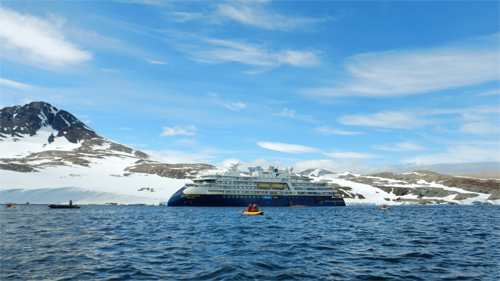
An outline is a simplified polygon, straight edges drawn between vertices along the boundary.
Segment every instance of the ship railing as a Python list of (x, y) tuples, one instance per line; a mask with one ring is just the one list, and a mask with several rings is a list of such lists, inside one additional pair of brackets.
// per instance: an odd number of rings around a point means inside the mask
[(314, 195), (323, 196), (325, 195), (335, 197), (341, 197), (341, 195), (339, 194), (335, 194), (331, 192), (299, 192), (295, 193), (291, 191), (252, 191), (230, 190), (208, 190), (209, 193), (214, 194), (238, 195), (256, 195), (260, 196), (271, 195)]

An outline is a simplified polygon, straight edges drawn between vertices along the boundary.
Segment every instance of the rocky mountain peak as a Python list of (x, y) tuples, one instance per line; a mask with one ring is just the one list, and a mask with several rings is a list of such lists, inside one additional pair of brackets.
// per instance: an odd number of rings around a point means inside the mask
[(55, 130), (55, 135), (53, 134), (49, 137), (48, 142), (53, 142), (56, 137), (65, 137), (70, 143), (77, 143), (87, 139), (98, 138), (102, 138), (98, 134), (87, 126), (73, 115), (64, 110), (60, 110), (48, 103), (44, 102), (32, 102), (23, 106), (4, 107), (0, 112), (0, 137), (5, 138), (8, 136), (14, 137), (35, 136), (40, 129), (46, 127)]

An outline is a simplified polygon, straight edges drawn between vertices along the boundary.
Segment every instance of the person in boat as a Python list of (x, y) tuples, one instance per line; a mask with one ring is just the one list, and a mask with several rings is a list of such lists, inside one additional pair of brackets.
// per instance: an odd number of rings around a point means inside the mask
[(70, 200), (69, 203), (70, 206), (74, 205), (73, 204), (72, 200)]
[(252, 204), (250, 203), (247, 208), (246, 210), (247, 212), (251, 212), (253, 207), (252, 208)]
[(7, 207), (12, 207), (12, 204), (8, 204)]
[(251, 210), (251, 212), (258, 212), (259, 210), (257, 204), (254, 204)]
[(386, 208), (385, 204), (384, 206), (383, 204), (382, 208)]

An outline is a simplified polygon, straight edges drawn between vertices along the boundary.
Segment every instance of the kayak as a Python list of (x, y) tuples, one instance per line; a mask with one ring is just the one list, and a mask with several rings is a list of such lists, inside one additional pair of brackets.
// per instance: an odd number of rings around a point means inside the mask
[(52, 204), (48, 206), (53, 209), (56, 208), (80, 208), (79, 206), (75, 205), (58, 205)]
[(382, 210), (389, 209), (391, 208), (389, 207), (381, 207)]
[(11, 207), (6, 207), (9, 208), (17, 208), (14, 206), (9, 206)]
[(261, 211), (255, 212), (251, 212), (245, 211), (244, 214), (249, 215), (262, 215), (265, 214)]

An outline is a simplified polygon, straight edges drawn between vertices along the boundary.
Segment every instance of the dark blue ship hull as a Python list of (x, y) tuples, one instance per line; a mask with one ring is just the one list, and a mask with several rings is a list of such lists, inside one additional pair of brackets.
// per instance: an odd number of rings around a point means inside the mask
[(294, 195), (276, 195), (272, 196), (258, 195), (211, 195), (199, 194), (187, 195), (183, 194), (184, 187), (171, 196), (168, 202), (168, 206), (181, 206), (204, 207), (237, 207), (246, 206), (249, 204), (256, 204), (260, 207), (284, 207), (295, 206), (314, 207), (337, 206), (345, 206), (345, 203), (342, 197), (322, 196)]

